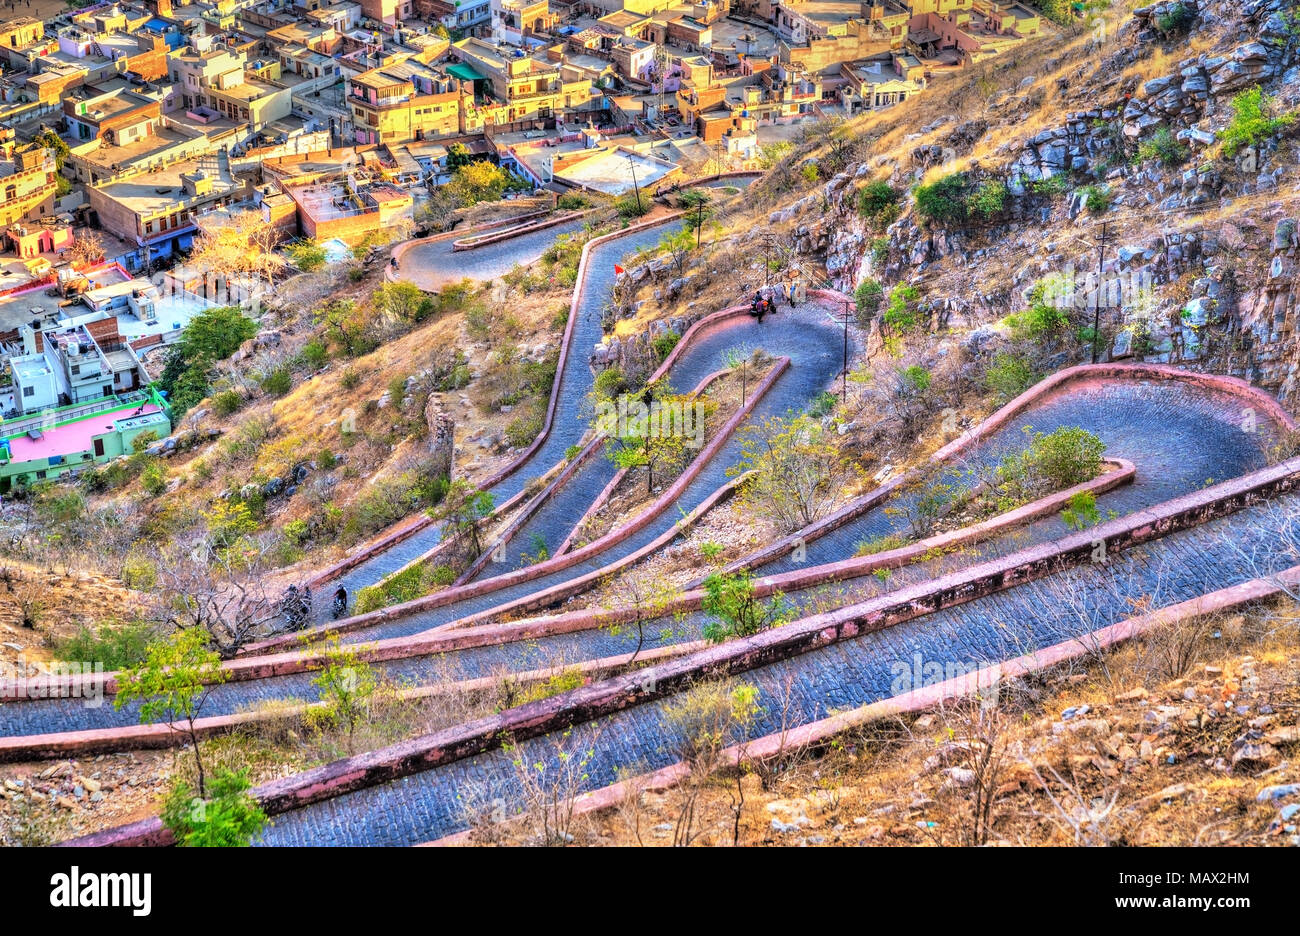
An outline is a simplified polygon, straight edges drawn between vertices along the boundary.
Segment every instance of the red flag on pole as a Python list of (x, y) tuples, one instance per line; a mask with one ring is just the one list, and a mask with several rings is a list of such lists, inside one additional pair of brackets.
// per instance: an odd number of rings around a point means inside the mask
[(625, 271), (624, 268), (615, 263), (614, 268), (616, 275), (620, 275), (626, 272)]

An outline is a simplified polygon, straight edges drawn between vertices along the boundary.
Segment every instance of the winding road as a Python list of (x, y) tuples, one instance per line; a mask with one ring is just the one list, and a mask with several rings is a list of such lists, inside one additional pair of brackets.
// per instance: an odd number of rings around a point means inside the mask
[[(1290, 515), (1300, 508), (1289, 494), (1267, 507), (1248, 507), (1117, 553), (1106, 562), (1067, 568), (863, 635), (748, 668), (742, 678), (759, 687), (764, 712), (750, 730), (755, 737), (896, 694), (897, 666), (915, 658), (967, 665), (1001, 661), (1125, 619), (1138, 601), (1157, 608), (1261, 575), (1260, 562), (1293, 556), (1300, 546)], [(1195, 380), (1083, 376), (1037, 399), (950, 463), (953, 478), (968, 484), (975, 470), (1023, 444), (1023, 427), (1081, 426), (1101, 436), (1110, 455), (1136, 463), (1136, 480), (1099, 497), (1100, 508), (1121, 518), (1261, 469), (1279, 428), (1265, 412), (1245, 419), (1243, 397)], [(279, 814), (265, 835), (266, 844), (416, 844), (466, 827), (466, 802), (519, 801), (519, 789), (510, 758), (488, 751)], [(673, 532), (681, 517), (716, 494), (739, 459), (739, 442), (725, 437), (663, 508), (628, 535), (610, 535), (579, 551), (524, 568), (510, 561), (414, 610), (399, 608), (343, 635), (347, 642), (387, 641), (428, 632), (455, 633), (470, 614), (480, 621), (505, 606), (603, 569)], [(759, 323), (745, 316), (722, 320), (683, 346), (669, 372), (674, 387), (689, 388), (720, 367), (727, 350), (741, 346), (789, 358), (789, 366), (755, 402), (749, 419), (803, 409), (840, 372), (842, 333), (827, 314), (836, 304), (816, 298)], [(521, 493), (530, 480), (558, 464), (589, 429), (579, 407), (593, 383), (585, 353), (602, 338), (601, 313), (612, 287), (614, 262), (659, 240), (666, 226), (654, 224), (593, 245), (582, 268), (567, 357), (557, 378), (555, 419), (526, 464), (490, 488), (498, 505)], [(1000, 534), (960, 553), (916, 562), (883, 580), (871, 575), (786, 590), (800, 620), (833, 608), (865, 614), (888, 603), (896, 591), (1052, 543), (1067, 533), (1058, 517), (1049, 516)], [(629, 637), (596, 628), (380, 661), (376, 669), (418, 685), (592, 659), (630, 651)], [(656, 770), (678, 759), (676, 728), (664, 715), (669, 700), (656, 698), (580, 726), (575, 743), (590, 751), (587, 788), (610, 784), (621, 770)], [(497, 276), (519, 263), (533, 262), (565, 225), (453, 254), (446, 239), (408, 248), (400, 274), (428, 288), (465, 275)], [(899, 529), (898, 494), (807, 544), (799, 562), (788, 555), (754, 562), (759, 580), (808, 571), (852, 557), (861, 543)], [(86, 707), (78, 699), (11, 702), (0, 707), (0, 737), (125, 727), (138, 721), (134, 708)], [(613, 465), (599, 455), (588, 459), (522, 528), (509, 549), (514, 554), (537, 537), (554, 550), (613, 476)], [(314, 698), (309, 672), (231, 682), (213, 689), (203, 715), (231, 714), (272, 699)], [(406, 539), (363, 560), (339, 576), (351, 592), (375, 582), (435, 547), (441, 532), (429, 523)], [(686, 612), (663, 633), (651, 626), (648, 647), (698, 639), (703, 615)], [(524, 742), (525, 760), (553, 758), (556, 738), (546, 735)]]

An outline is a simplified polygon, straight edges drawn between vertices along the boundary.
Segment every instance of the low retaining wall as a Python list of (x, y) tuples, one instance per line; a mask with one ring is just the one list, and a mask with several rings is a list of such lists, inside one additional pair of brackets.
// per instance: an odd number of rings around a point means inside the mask
[[(570, 351), (577, 312), (586, 284), (586, 272), (591, 249), (608, 241), (675, 220), (682, 212), (674, 213), (590, 240), (583, 247), (577, 273), (577, 280), (563, 337), (554, 380), (542, 429), (534, 440), (517, 458), (482, 482), (479, 489), (491, 488), (515, 472), (531, 459), (549, 436)], [(417, 533), (434, 521), (425, 515), (402, 523), (397, 529), (366, 546), (360, 548), (344, 559), (315, 574), (307, 583), (313, 587), (319, 586)], [(394, 256), (400, 257), (411, 245), (453, 237), (455, 232), (445, 232), (431, 237), (407, 242), (394, 249)], [(518, 216), (499, 223), (507, 223), (526, 216)], [(497, 221), (481, 227), (497, 226)]]
[[(1002, 680), (1032, 675), (1062, 664), (1086, 658), (1162, 627), (1212, 614), (1230, 612), (1284, 595), (1300, 584), (1300, 565), (1283, 571), (1274, 579), (1257, 579), (1126, 620), (1070, 640), (958, 677), (914, 690), (823, 719), (725, 749), (722, 762), (734, 765), (772, 760), (798, 750), (822, 745), (843, 732), (883, 719), (918, 713), (997, 685)], [(656, 771), (580, 795), (575, 802), (575, 815), (587, 815), (619, 806), (630, 793), (669, 790), (690, 776), (690, 766), (678, 762)], [(427, 843), (423, 846), (461, 846), (471, 844), (471, 832), (467, 830)]]
[[(1001, 429), (1027, 409), (1072, 383), (1084, 380), (1107, 378), (1130, 380), (1178, 380), (1237, 397), (1251, 408), (1262, 410), (1272, 421), (1285, 430), (1294, 429), (1297, 423), (1275, 398), (1239, 378), (1196, 373), (1166, 365), (1103, 363), (1070, 367), (1051, 375), (1020, 394), (982, 421), (933, 453), (927, 461), (932, 465), (938, 465), (975, 446), (988, 436)], [(831, 532), (877, 506), (915, 478), (913, 471), (898, 476), (820, 520), (763, 548), (724, 566), (724, 571), (731, 572), (760, 565), (787, 555), (799, 544), (809, 542)], [(701, 579), (689, 584), (696, 587)]]
[(302, 638), (319, 639), (331, 634), (351, 632), (388, 620), (445, 606), (464, 599), (490, 593), (519, 583), (525, 583), (580, 563), (640, 531), (666, 509), (672, 506), (688, 486), (790, 364), (789, 358), (778, 358), (771, 372), (754, 387), (749, 398), (670, 486), (663, 491), (654, 503), (630, 522), (581, 548), (543, 562), (488, 579), (481, 580), (333, 623), (263, 642), (260, 646), (270, 648), (301, 642)]
[(488, 232), (484, 234), (455, 240), (452, 245), (453, 252), (469, 250), (507, 240), (520, 235), (552, 227), (582, 218), (602, 209), (591, 209), (586, 211), (568, 212), (497, 232)]
[[(1065, 538), (834, 611), (814, 615), (762, 633), (715, 646), (686, 656), (471, 722), (323, 766), (261, 786), (254, 792), (266, 812), (272, 815), (447, 764), (497, 748), (505, 737), (525, 740), (596, 719), (680, 691), (699, 679), (730, 676), (888, 627), (1012, 587), (1090, 559), (1097, 544), (1104, 544), (1108, 552), (1117, 552), (1224, 515), (1277, 494), (1293, 491), (1300, 482), (1300, 458), (1208, 488)], [(157, 828), (137, 824), (81, 840), (82, 844), (148, 844), (157, 842)]]
[[(586, 609), (499, 624), (482, 624), (492, 618), (540, 609), (557, 604), (662, 548), (716, 505), (731, 496), (748, 475), (739, 476), (720, 487), (669, 531), (622, 559), (587, 574), (416, 635), (376, 641), (358, 646), (357, 653), (368, 662), (379, 662), (591, 630), (632, 618), (633, 609)], [(1062, 510), (1070, 498), (1079, 492), (1104, 493), (1132, 481), (1137, 470), (1131, 463), (1118, 458), (1106, 459), (1116, 470), (975, 525), (865, 557), (858, 557), (756, 580), (754, 593), (761, 598), (779, 591), (800, 590), (871, 574), (877, 570), (899, 568), (932, 552), (972, 545), (997, 533)], [(293, 652), (241, 657), (223, 664), (232, 682), (286, 675), (318, 667), (324, 659), (317, 653)], [(667, 604), (662, 613), (672, 614), (700, 609), (704, 591), (691, 589)], [(115, 674), (107, 674), (104, 693), (116, 692)]]
[[(42, 759), (85, 757), (129, 750), (163, 749), (190, 744), (190, 736), (185, 728), (163, 723), (0, 738), (0, 764)], [(544, 681), (561, 672), (577, 672), (588, 677), (613, 675), (635, 662), (649, 663), (687, 654), (701, 648), (702, 641), (643, 650), (639, 654), (627, 653), (574, 664), (510, 674), (517, 684), (532, 685)], [(272, 712), (251, 711), (196, 719), (194, 729), (200, 740), (229, 732), (244, 726), (274, 721), (322, 707), (325, 703), (315, 702)], [(473, 679), (401, 690), (395, 695), (402, 700), (415, 700), (443, 695), (479, 693), (494, 690), (502, 681), (496, 677), (481, 677)]]

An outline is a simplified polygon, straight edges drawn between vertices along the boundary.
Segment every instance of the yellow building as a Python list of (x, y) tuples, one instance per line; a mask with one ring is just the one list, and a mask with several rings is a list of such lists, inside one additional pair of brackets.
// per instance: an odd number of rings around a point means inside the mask
[(400, 143), (455, 135), (463, 131), (462, 98), (468, 92), (462, 91), (460, 79), (409, 60), (367, 71), (351, 78), (347, 100), (352, 112), (356, 143)]

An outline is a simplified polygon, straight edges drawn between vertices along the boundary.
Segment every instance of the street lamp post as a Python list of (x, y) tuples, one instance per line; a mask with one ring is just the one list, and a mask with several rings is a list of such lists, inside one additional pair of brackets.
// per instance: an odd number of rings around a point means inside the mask
[(847, 404), (848, 347), (848, 325), (853, 314), (849, 300), (845, 300), (842, 314), (838, 318), (832, 313), (830, 317), (832, 321), (842, 325), (843, 342), (842, 375), (842, 403)]

